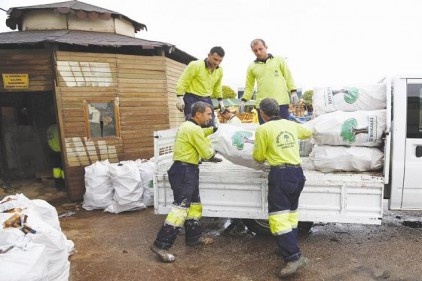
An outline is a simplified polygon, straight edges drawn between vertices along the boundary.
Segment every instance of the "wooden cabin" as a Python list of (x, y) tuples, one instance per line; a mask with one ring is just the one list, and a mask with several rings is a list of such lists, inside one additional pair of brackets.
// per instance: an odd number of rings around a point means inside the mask
[(147, 27), (119, 13), (78, 1), (69, 1), (43, 5), (9, 8), (7, 26), (16, 31), (0, 33), (0, 169), (2, 178), (36, 178), (51, 174), (51, 151), (47, 143), (46, 129), (55, 122), (59, 129), (61, 158), (68, 197), (74, 201), (81, 200), (85, 192), (84, 181), (84, 167), (96, 162), (108, 159), (112, 163), (124, 160), (147, 159), (153, 157), (153, 131), (175, 127), (185, 120), (175, 106), (176, 100), (175, 85), (185, 66), (195, 58), (168, 43), (140, 39), (135, 37), (136, 32), (145, 32)]

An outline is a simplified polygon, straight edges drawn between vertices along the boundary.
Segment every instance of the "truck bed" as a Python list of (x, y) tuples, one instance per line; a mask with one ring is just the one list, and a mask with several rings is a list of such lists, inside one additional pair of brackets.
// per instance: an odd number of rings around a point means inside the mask
[[(301, 221), (353, 223), (368, 224), (381, 224), (383, 208), (383, 196), (384, 178), (381, 173), (325, 173), (304, 169), (307, 181), (301, 196), (299, 205)], [(223, 161), (218, 163), (205, 162), (200, 165), (200, 193), (203, 206), (203, 216), (210, 217), (220, 217), (258, 219), (268, 219), (267, 198), (267, 177), (268, 171), (257, 170), (234, 164), (224, 158)], [(154, 180), (154, 205), (156, 214), (167, 214), (170, 210), (173, 198), (167, 175), (167, 171), (172, 163), (172, 147), (176, 130), (155, 131), (155, 152), (156, 174)], [(303, 158), (305, 168), (308, 158)]]

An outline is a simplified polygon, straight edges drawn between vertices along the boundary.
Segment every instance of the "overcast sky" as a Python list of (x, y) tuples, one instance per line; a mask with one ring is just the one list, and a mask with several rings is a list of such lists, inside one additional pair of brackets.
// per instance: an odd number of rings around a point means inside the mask
[[(136, 21), (147, 25), (148, 31), (141, 31), (135, 36), (145, 39), (167, 42), (200, 59), (205, 58), (210, 48), (217, 45), (222, 46), (227, 53), (221, 65), (225, 74), (223, 83), (235, 89), (244, 86), (247, 65), (255, 59), (248, 45), (253, 38), (262, 38), (267, 42), (269, 53), (286, 57), (295, 80), (298, 87), (306, 88), (343, 84), (374, 83), (386, 76), (407, 73), (422, 73), (422, 1), (417, 0), (235, 0), (85, 0), (83, 2), (109, 9), (122, 14)], [(61, 1), (29, 0), (0, 0), (0, 8), (5, 9), (22, 6), (52, 3)], [(12, 31), (5, 26), (6, 13), (0, 10), (0, 32)]]

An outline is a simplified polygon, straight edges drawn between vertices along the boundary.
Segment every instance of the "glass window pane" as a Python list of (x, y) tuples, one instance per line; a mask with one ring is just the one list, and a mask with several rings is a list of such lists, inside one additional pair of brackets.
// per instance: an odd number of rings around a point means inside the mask
[(422, 138), (422, 84), (408, 84), (407, 87), (407, 138)]

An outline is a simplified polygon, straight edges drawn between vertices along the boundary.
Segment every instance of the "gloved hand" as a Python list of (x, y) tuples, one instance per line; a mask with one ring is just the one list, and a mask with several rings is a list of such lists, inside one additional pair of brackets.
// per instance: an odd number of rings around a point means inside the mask
[(299, 101), (299, 99), (296, 91), (292, 91), (291, 94), (290, 98), (291, 100), (291, 104), (293, 105), (297, 105)]
[(177, 96), (177, 100), (176, 105), (177, 109), (182, 112), (184, 111), (185, 105), (183, 98), (183, 96)]
[(245, 112), (245, 101), (242, 100), (239, 106), (239, 113), (241, 114)]
[(219, 100), (219, 106), (220, 112), (224, 112), (225, 108), (223, 100), (221, 100), (223, 99)]

